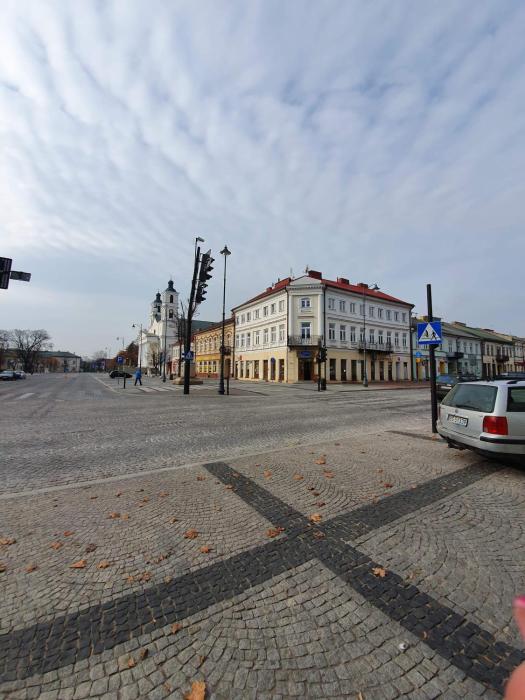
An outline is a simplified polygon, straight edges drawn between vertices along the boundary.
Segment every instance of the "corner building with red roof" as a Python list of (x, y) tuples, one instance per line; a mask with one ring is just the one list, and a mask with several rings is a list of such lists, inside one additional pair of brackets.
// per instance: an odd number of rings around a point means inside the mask
[(321, 272), (311, 270), (297, 279), (288, 278), (281, 280), (258, 295), (232, 309), (235, 316), (235, 377), (242, 380), (261, 380), (283, 382), (317, 381), (319, 368), (316, 358), (321, 347), (327, 348), (326, 377), (328, 382), (363, 382), (365, 357), (368, 382), (411, 381), (410, 317), (413, 304), (371, 288), (362, 283), (352, 285), (347, 278), (324, 279)]

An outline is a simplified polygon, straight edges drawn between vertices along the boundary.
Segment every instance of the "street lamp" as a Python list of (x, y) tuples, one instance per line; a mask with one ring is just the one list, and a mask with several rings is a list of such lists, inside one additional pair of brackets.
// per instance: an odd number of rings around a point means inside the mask
[(220, 381), (218, 393), (224, 395), (225, 391), (224, 386), (224, 370), (225, 348), (225, 302), (226, 280), (226, 269), (227, 257), (231, 254), (226, 245), (219, 253), (224, 256), (224, 265), (223, 288), (222, 320), (221, 346), (220, 351)]
[(139, 335), (138, 350), (138, 361), (139, 369), (141, 372), (141, 365), (142, 355), (141, 351), (142, 337), (142, 323), (138, 324), (132, 324), (132, 327), (135, 328), (140, 327)]
[(363, 340), (364, 362), (363, 383), (362, 381), (364, 387), (368, 387), (367, 365), (366, 358), (366, 292), (367, 289), (371, 291), (376, 291), (380, 289), (378, 285), (374, 284), (370, 286), (362, 282), (363, 286)]

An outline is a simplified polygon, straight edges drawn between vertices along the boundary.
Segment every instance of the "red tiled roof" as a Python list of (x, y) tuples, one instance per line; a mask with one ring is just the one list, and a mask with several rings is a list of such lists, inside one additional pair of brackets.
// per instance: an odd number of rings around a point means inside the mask
[(293, 280), (289, 277), (286, 278), (276, 283), (270, 288), (250, 299), (240, 304), (233, 308), (233, 310), (246, 305), (255, 301), (262, 299), (286, 288), (286, 286)]
[[(326, 279), (322, 279), (322, 283), (329, 287), (340, 289), (345, 291), (349, 291), (358, 294), (363, 295), (363, 286), (352, 284), (348, 284), (341, 282)], [(381, 300), (394, 302), (408, 306), (413, 307), (414, 305), (408, 302), (399, 299), (390, 295), (386, 294), (381, 291), (376, 291), (365, 287), (365, 296), (376, 298)]]

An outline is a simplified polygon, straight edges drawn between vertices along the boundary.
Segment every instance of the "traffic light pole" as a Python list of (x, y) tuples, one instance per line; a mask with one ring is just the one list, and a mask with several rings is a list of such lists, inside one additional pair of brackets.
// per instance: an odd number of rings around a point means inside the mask
[(194, 308), (196, 287), (200, 256), (200, 247), (197, 245), (195, 252), (194, 269), (190, 297), (188, 305), (186, 329), (184, 348), (185, 357), (184, 358), (184, 385), (183, 394), (190, 394), (190, 363), (189, 354), (191, 350), (192, 324), (192, 319)]

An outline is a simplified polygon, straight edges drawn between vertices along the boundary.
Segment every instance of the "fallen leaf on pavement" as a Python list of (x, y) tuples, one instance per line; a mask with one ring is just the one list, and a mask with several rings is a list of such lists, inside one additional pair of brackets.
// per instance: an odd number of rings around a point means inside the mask
[(172, 581), (172, 577), (170, 576), (165, 576), (164, 579), (164, 583), (168, 584)]
[(125, 576), (128, 583), (133, 583), (135, 581), (135, 577), (129, 574)]
[(38, 569), (38, 565), (34, 564), (30, 564), (26, 569), (26, 572), (29, 573), (34, 571)]
[(172, 517), (170, 521), (171, 524), (173, 524), (177, 522), (178, 522), (178, 518), (174, 517)]
[(149, 654), (149, 649), (147, 648), (142, 648), (139, 653), (139, 655), (142, 660), (146, 658)]
[(144, 503), (148, 503), (150, 499), (148, 498), (150, 497), (144, 497), (141, 502)]
[(132, 668), (135, 667), (136, 663), (132, 656), (130, 657), (127, 664), (128, 668)]
[(323, 465), (326, 464), (326, 458), (323, 456), (322, 456), (315, 460), (315, 464), (319, 465)]
[(79, 569), (85, 568), (87, 561), (83, 559), (80, 560), (70, 565), (70, 568)]
[(309, 516), (309, 520), (312, 522), (320, 522), (322, 519), (322, 515), (318, 513), (315, 513)]
[(364, 697), (361, 691), (359, 691), (357, 698), (357, 700), (364, 700)]
[(16, 543), (16, 539), (12, 538), (3, 538), (1, 539), (0, 540), (0, 545), (4, 545), (8, 546), (13, 544)]
[(110, 566), (110, 562), (107, 560), (102, 560), (97, 566), (98, 569), (105, 569), (109, 567)]
[(233, 490), (234, 486), (233, 488), (233, 485), (226, 485), (226, 487), (225, 488), (229, 490)]
[(109, 519), (116, 519), (120, 518), (120, 513), (116, 512), (111, 512), (108, 516)]
[(321, 539), (325, 538), (325, 534), (323, 532), (319, 531), (315, 531), (314, 530), (313, 535), (316, 539)]
[(296, 481), (302, 480), (304, 478), (301, 474), (295, 473), (293, 477)]
[(388, 482), (386, 483), (384, 483), (384, 488), (392, 488), (393, 486), (393, 484)]
[(121, 519), (124, 520), (129, 520), (130, 518), (129, 514), (125, 513), (123, 515), (122, 513)]
[(197, 531), (194, 529), (188, 529), (184, 534), (184, 538), (189, 539), (195, 539), (198, 535), (198, 531)]
[(72, 531), (66, 530), (65, 532), (64, 530), (63, 536), (66, 537), (72, 536), (74, 533), (74, 531)]
[(184, 700), (205, 700), (206, 685), (204, 681), (194, 681), (192, 684), (191, 691), (184, 696)]
[(272, 472), (269, 470), (265, 470), (263, 473), (264, 477), (266, 478), (270, 478), (272, 476)]
[(276, 527), (274, 528), (269, 528), (267, 531), (267, 536), (271, 538), (277, 537), (278, 535), (284, 531), (284, 527)]
[(313, 496), (318, 497), (320, 494), (320, 492), (314, 490), (312, 493), (312, 495), (315, 495)]
[(85, 551), (86, 553), (90, 553), (96, 550), (97, 549), (97, 545), (93, 543), (89, 543), (86, 547)]
[(209, 553), (212, 551), (210, 547), (206, 545), (205, 545), (201, 547), (200, 550), (201, 553)]
[(140, 575), (139, 576), (139, 580), (145, 581), (146, 582), (150, 580), (151, 578), (151, 574), (148, 570)]
[(383, 567), (375, 567), (373, 568), (372, 569), (372, 573), (377, 577), (385, 578), (387, 572), (386, 571)]
[(90, 500), (94, 500), (98, 498), (98, 496), (96, 495), (92, 495), (94, 496), (90, 496)]
[(165, 491), (161, 491), (163, 492), (160, 492), (159, 497), (165, 497), (169, 496), (169, 492)]
[(336, 446), (340, 446), (340, 443), (339, 442), (335, 442), (334, 445)]
[(57, 541), (50, 544), (51, 549), (52, 547), (54, 550), (58, 550), (63, 547), (63, 543)]
[(173, 690), (173, 686), (168, 682), (167, 681), (163, 683), (163, 687), (168, 695)]
[(171, 626), (171, 633), (174, 634), (175, 634), (183, 628), (182, 624), (180, 623), (173, 623)]
[(7, 569), (6, 565), (2, 563), (0, 563), (0, 573), (2, 573), (6, 571)]
[(317, 501), (315, 505), (318, 507), (322, 507), (326, 505), (327, 504), (323, 501)]
[(201, 475), (199, 475), (195, 478), (199, 481), (203, 481), (205, 480), (205, 476)]
[(324, 473), (324, 477), (330, 479), (334, 478), (335, 475), (333, 471), (327, 470), (325, 470)]
[(116, 497), (120, 497), (122, 494), (122, 492), (120, 491), (116, 492), (115, 495)]

